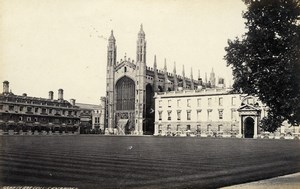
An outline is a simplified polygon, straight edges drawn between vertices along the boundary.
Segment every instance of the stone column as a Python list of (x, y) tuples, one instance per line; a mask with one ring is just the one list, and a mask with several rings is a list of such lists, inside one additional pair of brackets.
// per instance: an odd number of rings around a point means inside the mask
[(254, 126), (254, 134), (253, 138), (257, 138), (258, 122), (258, 116), (256, 116)]
[(242, 138), (242, 131), (243, 121), (243, 117), (241, 114), (240, 116), (241, 120), (240, 118), (239, 129), (239, 134), (237, 136), (238, 138)]
[(155, 123), (154, 134), (156, 137), (158, 134), (158, 125), (159, 124)]

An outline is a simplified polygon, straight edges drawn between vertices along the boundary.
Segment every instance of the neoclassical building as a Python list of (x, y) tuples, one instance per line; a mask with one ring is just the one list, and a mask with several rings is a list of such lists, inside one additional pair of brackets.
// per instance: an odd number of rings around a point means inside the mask
[(267, 109), (256, 97), (229, 93), (229, 90), (222, 88), (216, 88), (212, 89), (185, 90), (161, 93), (157, 93), (155, 97), (156, 105), (155, 135), (182, 135), (186, 136), (190, 133), (197, 134), (200, 136), (233, 136), (251, 138), (256, 138), (259, 131), (258, 124), (261, 118), (265, 116)]
[(138, 135), (149, 134), (154, 134), (155, 109), (155, 105), (153, 97), (155, 92), (172, 91), (177, 91), (179, 86), (185, 89), (196, 89), (198, 85), (204, 85), (208, 87), (215, 86), (216, 80), (213, 70), (210, 76), (209, 81), (207, 81), (207, 74), (203, 83), (198, 72), (198, 80), (194, 80), (192, 72), (189, 78), (185, 76), (184, 67), (183, 70), (182, 75), (177, 75), (175, 63), (174, 64), (173, 72), (171, 73), (167, 71), (166, 60), (164, 61), (164, 70), (158, 70), (157, 67), (156, 57), (154, 57), (153, 67), (147, 66), (147, 44), (142, 25), (138, 33), (136, 57), (136, 61), (126, 57), (117, 62), (117, 53), (116, 40), (112, 31), (108, 40), (107, 53), (106, 99), (106, 122), (107, 128), (106, 133), (109, 134), (115, 133), (122, 134), (134, 134)]
[(196, 90), (186, 90), (166, 92), (158, 92), (155, 96), (155, 131), (154, 135), (169, 136), (184, 136), (195, 135), (203, 137), (228, 137), (251, 138), (256, 138), (271, 134), (275, 138), (292, 138), (299, 135), (299, 127), (294, 127), (285, 123), (274, 133), (266, 133), (261, 130), (260, 125), (261, 119), (267, 115), (268, 108), (256, 97), (243, 94), (236, 94), (230, 93), (230, 89), (218, 88), (202, 89), (200, 88)]

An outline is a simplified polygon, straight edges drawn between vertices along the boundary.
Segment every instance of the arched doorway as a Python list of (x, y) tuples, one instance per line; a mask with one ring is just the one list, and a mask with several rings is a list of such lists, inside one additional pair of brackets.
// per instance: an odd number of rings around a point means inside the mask
[(116, 122), (115, 124), (118, 130), (119, 134), (130, 134), (134, 129), (134, 120), (135, 100), (135, 82), (131, 79), (125, 76), (123, 77), (117, 81), (116, 86)]
[(254, 134), (254, 119), (250, 117), (247, 117), (244, 122), (244, 137), (247, 138), (253, 138)]

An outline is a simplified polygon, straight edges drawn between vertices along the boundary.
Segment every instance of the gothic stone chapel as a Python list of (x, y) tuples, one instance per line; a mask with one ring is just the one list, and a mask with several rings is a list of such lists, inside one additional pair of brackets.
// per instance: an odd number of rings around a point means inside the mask
[(192, 79), (189, 79), (184, 76), (184, 68), (183, 71), (183, 76), (176, 75), (176, 68), (174, 63), (174, 68), (173, 73), (167, 73), (166, 60), (164, 70), (157, 70), (156, 57), (154, 57), (154, 64), (153, 68), (147, 67), (146, 60), (146, 45), (145, 34), (142, 25), (138, 34), (137, 44), (136, 61), (125, 58), (119, 62), (116, 61), (117, 57), (116, 39), (115, 38), (112, 31), (108, 41), (107, 57), (106, 98), (106, 121), (107, 129), (109, 134), (119, 134), (152, 135), (154, 132), (154, 109), (154, 93), (157, 92), (177, 90), (179, 84), (185, 89), (195, 89), (196, 87), (197, 81)]

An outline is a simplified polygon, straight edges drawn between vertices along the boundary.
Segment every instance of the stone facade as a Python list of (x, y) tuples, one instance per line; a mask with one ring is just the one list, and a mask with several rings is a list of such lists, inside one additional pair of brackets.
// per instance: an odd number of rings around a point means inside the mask
[(9, 91), (9, 82), (4, 80), (3, 85), (3, 92), (0, 96), (0, 134), (29, 134), (27, 135), (36, 134), (50, 134), (54, 133), (59, 134), (69, 133), (73, 134), (77, 134), (79, 130), (80, 112), (79, 107), (73, 105), (69, 102), (63, 99), (63, 90), (61, 89), (58, 90), (58, 98), (57, 100), (53, 98), (53, 91), (49, 91), (49, 99), (45, 98), (31, 97), (25, 93), (22, 95), (16, 95)]
[(155, 131), (154, 135), (171, 136), (188, 136), (217, 137), (263, 138), (292, 138), (299, 137), (299, 126), (291, 126), (286, 123), (274, 133), (270, 133), (262, 132), (259, 126), (260, 120), (267, 115), (268, 108), (256, 97), (242, 94), (235, 94), (229, 93), (230, 89), (218, 88), (213, 89), (185, 90), (181, 91), (161, 92), (155, 94), (155, 122)]
[(80, 109), (80, 124), (81, 130), (80, 132), (84, 134), (88, 134), (92, 133), (97, 134), (104, 132), (104, 111), (105, 105), (103, 104), (103, 100), (102, 100), (100, 105), (90, 104), (76, 103), (76, 107), (77, 105)]
[[(164, 64), (164, 69), (162, 70), (157, 69), (156, 55), (154, 58), (153, 67), (147, 66), (147, 47), (146, 49), (147, 44), (142, 25), (138, 34), (137, 45), (136, 61), (135, 61), (125, 56), (123, 60), (117, 61), (117, 53), (116, 40), (112, 31), (108, 40), (107, 53), (106, 99), (105, 124), (106, 122), (106, 134), (133, 134), (137, 135), (150, 134), (154, 134), (155, 106), (153, 97), (155, 92), (172, 91), (176, 91), (180, 88), (185, 89), (197, 89), (198, 85), (209, 87), (210, 81), (202, 82), (199, 71), (198, 80), (194, 80), (192, 72), (189, 78), (185, 76), (184, 66), (183, 69), (182, 76), (176, 74), (176, 66), (174, 62), (174, 68), (172, 73), (168, 72), (165, 59)], [(212, 71), (210, 78), (214, 84), (216, 80), (214, 73)]]

